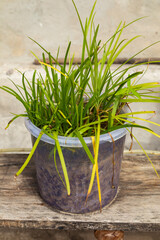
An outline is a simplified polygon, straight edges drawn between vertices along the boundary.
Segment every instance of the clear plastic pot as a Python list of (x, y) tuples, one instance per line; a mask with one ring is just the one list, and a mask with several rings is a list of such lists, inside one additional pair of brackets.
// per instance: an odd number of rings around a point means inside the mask
[[(54, 147), (55, 141), (44, 134), (34, 154), (38, 185), (40, 194), (44, 201), (57, 210), (73, 213), (84, 213), (96, 211), (100, 209), (96, 177), (95, 178), (91, 193), (86, 204), (85, 203), (86, 198), (92, 171), (92, 164), (84, 150), (78, 138), (71, 138), (59, 136), (58, 138), (64, 157), (68, 173), (71, 189), (71, 193), (68, 197), (67, 192), (56, 170), (54, 158)], [(109, 204), (113, 201), (117, 194), (121, 166), (121, 162), (123, 154), (125, 138), (127, 130), (124, 128), (111, 132), (114, 142), (114, 144), (109, 134), (100, 135), (99, 155), (98, 160), (99, 174), (102, 197), (102, 207), (103, 207)], [(25, 124), (31, 135), (33, 145), (41, 130), (34, 125), (29, 119), (26, 119)], [(63, 173), (58, 154), (56, 152), (56, 165), (63, 180), (64, 180)], [(90, 137), (83, 138), (93, 155), (93, 150), (92, 141)]]

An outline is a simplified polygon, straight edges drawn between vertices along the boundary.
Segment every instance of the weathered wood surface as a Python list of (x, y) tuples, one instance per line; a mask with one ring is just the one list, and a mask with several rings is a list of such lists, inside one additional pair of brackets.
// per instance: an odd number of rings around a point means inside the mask
[[(86, 230), (93, 229), (116, 230), (129, 231), (160, 231), (160, 179), (158, 179), (152, 167), (144, 155), (139, 154), (125, 154), (122, 166), (120, 186), (118, 195), (114, 203), (100, 212), (83, 215), (77, 215), (55, 212), (39, 197), (35, 177), (35, 171), (33, 161), (18, 178), (14, 180), (14, 175), (28, 156), (25, 154), (0, 154), (0, 227), (10, 227), (49, 229), (82, 229)], [(156, 168), (160, 172), (160, 155), (150, 155), (151, 158)]]

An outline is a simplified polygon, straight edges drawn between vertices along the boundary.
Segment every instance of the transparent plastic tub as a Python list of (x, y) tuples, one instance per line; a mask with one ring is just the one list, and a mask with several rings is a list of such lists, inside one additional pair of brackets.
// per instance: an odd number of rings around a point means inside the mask
[[(92, 164), (84, 150), (78, 138), (70, 138), (59, 136), (58, 139), (62, 149), (69, 177), (71, 189), (71, 194), (69, 197), (56, 169), (54, 159), (54, 147), (55, 141), (44, 134), (41, 139), (34, 155), (39, 192), (44, 201), (57, 210), (73, 213), (86, 213), (96, 211), (100, 209), (96, 177), (95, 178), (91, 193), (86, 204), (85, 203), (86, 198), (92, 171)], [(98, 160), (100, 184), (102, 196), (102, 207), (104, 207), (111, 203), (115, 198), (117, 194), (121, 166), (121, 162), (123, 154), (125, 138), (127, 130), (124, 128), (111, 132), (114, 142), (114, 144), (109, 134), (100, 135), (99, 155)], [(25, 124), (31, 135), (33, 145), (41, 130), (34, 125), (29, 119), (25, 119)], [(58, 154), (56, 152), (56, 161), (57, 167), (62, 178), (64, 181), (63, 173)], [(93, 155), (93, 150), (92, 141), (90, 137), (83, 138)]]

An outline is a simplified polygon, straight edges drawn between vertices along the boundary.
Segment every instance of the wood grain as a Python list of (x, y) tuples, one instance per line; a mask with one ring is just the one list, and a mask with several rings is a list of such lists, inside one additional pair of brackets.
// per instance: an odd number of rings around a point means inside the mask
[[(21, 175), (15, 179), (14, 178), (15, 174), (27, 157), (27, 154), (0, 154), (0, 227), (23, 228), (54, 229), (61, 229), (65, 230), (70, 229), (79, 229), (87, 230), (98, 229), (111, 230), (134, 231), (160, 231), (160, 179), (158, 179), (151, 165), (143, 154), (128, 154), (124, 155), (124, 159), (122, 165), (119, 193), (115, 201), (108, 207), (103, 209), (102, 213), (98, 212), (90, 214), (77, 215), (64, 213), (55, 211), (45, 204), (38, 194), (38, 190), (35, 175), (34, 163), (32, 161)], [(160, 172), (160, 155), (150, 155), (151, 158), (156, 168)]]

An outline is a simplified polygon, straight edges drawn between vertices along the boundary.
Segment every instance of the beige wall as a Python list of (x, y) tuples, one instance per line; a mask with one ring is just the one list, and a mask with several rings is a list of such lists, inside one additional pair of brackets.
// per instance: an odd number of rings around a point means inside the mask
[[(10, 84), (8, 80), (8, 76), (17, 83), (21, 82), (20, 75), (16, 72), (15, 68), (27, 73), (31, 77), (34, 67), (32, 63), (34, 59), (29, 50), (33, 50), (37, 55), (40, 55), (39, 48), (31, 41), (26, 37), (29, 36), (40, 42), (46, 48), (54, 53), (59, 45), (62, 45), (60, 55), (62, 58), (64, 50), (69, 40), (72, 40), (72, 52), (75, 52), (76, 56), (80, 57), (81, 37), (80, 26), (71, 0), (0, 0), (0, 85), (5, 84)], [(121, 20), (128, 22), (142, 16), (148, 16), (148, 18), (142, 20), (138, 23), (134, 24), (128, 31), (124, 37), (128, 38), (137, 34), (141, 34), (144, 36), (127, 50), (122, 56), (128, 57), (136, 51), (155, 41), (160, 40), (160, 0), (151, 1), (143, 0), (98, 0), (96, 8), (96, 22), (100, 24), (100, 37), (104, 41), (109, 37)], [(0, 90), (0, 148), (18, 148), (31, 147), (29, 134), (23, 126), (23, 120), (16, 120), (6, 132), (4, 128), (11, 117), (10, 112), (21, 113), (23, 110), (18, 102), (7, 94)], [(136, 134), (143, 146), (147, 149), (160, 150), (159, 139), (145, 133), (140, 133), (137, 129)], [(80, 13), (83, 19), (88, 15), (94, 0), (75, 0)], [(145, 81), (160, 81), (160, 66), (155, 65), (150, 67), (144, 78)], [(160, 57), (160, 44), (157, 45), (146, 51), (143, 57)], [(154, 120), (160, 124), (160, 108), (158, 104), (145, 105), (147, 110), (154, 109), (157, 113)], [(134, 105), (132, 109), (144, 109), (144, 105)], [(160, 130), (156, 127), (153, 129), (160, 134)], [(129, 148), (129, 139), (125, 147)], [(41, 69), (37, 65), (36, 68)], [(139, 147), (135, 144), (135, 148)]]
[[(38, 54), (40, 52), (33, 42), (26, 37), (29, 36), (40, 42), (43, 46), (54, 53), (60, 44), (62, 50), (60, 54), (63, 58), (63, 52), (69, 40), (72, 40), (72, 52), (75, 52), (76, 56), (80, 56), (81, 36), (81, 32), (77, 17), (71, 0), (0, 0), (0, 51), (1, 55), (0, 59), (0, 63), (16, 63), (22, 63), (26, 62), (30, 63), (34, 60), (29, 50), (32, 50)], [(135, 45), (127, 49), (123, 56), (127, 56), (154, 41), (160, 40), (160, 13), (160, 0), (154, 0), (150, 1), (144, 0), (97, 0), (95, 23), (100, 23), (100, 38), (104, 41), (111, 35), (121, 20), (128, 22), (140, 17), (147, 16), (148, 17), (133, 25), (128, 30), (124, 37), (128, 38), (136, 34), (140, 34), (144, 35), (141, 39), (137, 40)], [(74, 0), (84, 21), (89, 13), (94, 0)], [(156, 57), (160, 57), (160, 45), (156, 45), (142, 56)]]

